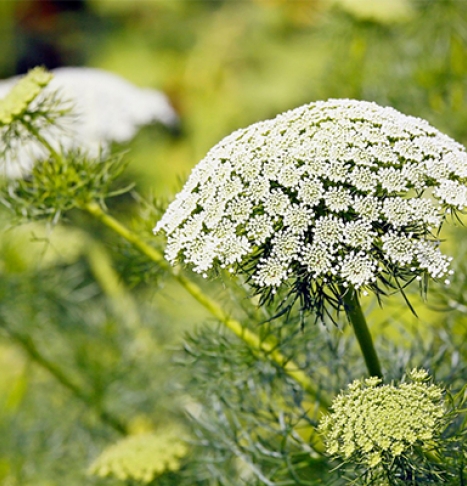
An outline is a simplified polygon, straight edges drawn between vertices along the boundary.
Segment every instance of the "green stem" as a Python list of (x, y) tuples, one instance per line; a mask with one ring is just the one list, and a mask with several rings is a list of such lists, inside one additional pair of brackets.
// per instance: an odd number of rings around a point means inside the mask
[[(95, 410), (100, 419), (105, 423), (121, 434), (127, 434), (127, 428), (125, 424), (108, 411), (103, 409), (95, 403), (95, 401), (91, 395), (83, 390), (77, 385), (59, 368), (54, 364), (46, 359), (40, 352), (30, 337), (19, 334), (5, 327), (10, 337), (16, 341), (29, 356), (33, 360), (49, 372), (60, 383), (88, 406)], [(23, 119), (22, 122), (25, 127), (48, 151), (51, 157), (59, 163), (63, 165), (64, 160), (63, 156), (52, 147), (52, 146), (31, 123)]]
[(40, 133), (31, 123), (24, 120), (21, 121), (25, 127), (36, 139), (38, 141), (48, 150), (52, 158), (58, 162), (62, 164), (64, 160), (61, 154), (54, 149), (51, 145)]
[(41, 353), (33, 341), (29, 336), (20, 334), (7, 328), (6, 326), (2, 326), (8, 334), (26, 353), (29, 357), (46, 370), (62, 385), (74, 394), (78, 398), (97, 413), (102, 422), (108, 425), (121, 434), (127, 434), (127, 426), (109, 412), (97, 406), (93, 397), (83, 390), (76, 384), (59, 368), (53, 363), (46, 359)]
[[(242, 326), (240, 322), (232, 318), (214, 301), (204, 294), (200, 288), (168, 264), (162, 253), (146, 243), (137, 235), (109, 215), (105, 213), (97, 203), (91, 202), (83, 207), (86, 211), (129, 242), (145, 255), (166, 270), (202, 305), (214, 316), (236, 335), (251, 347), (266, 354), (271, 360), (279, 366), (307, 392), (315, 399), (318, 405), (318, 412), (326, 413), (330, 406), (330, 400), (321, 392), (315, 386), (306, 373), (302, 370), (291, 360), (287, 359), (278, 349), (278, 343), (271, 339), (267, 341), (263, 340), (254, 332)], [(30, 123), (24, 122), (25, 126), (46, 149), (57, 162), (63, 162), (63, 158), (39, 132)], [(317, 436), (314, 447), (317, 452), (324, 452), (324, 446)]]
[(189, 280), (178, 270), (171, 267), (165, 259), (162, 253), (145, 242), (141, 238), (105, 212), (101, 208), (97, 203), (93, 202), (88, 204), (83, 208), (93, 216), (129, 242), (150, 259), (171, 273), (178, 283), (215, 317), (237, 336), (254, 349), (264, 352), (272, 361), (278, 365), (319, 403), (319, 410), (324, 413), (330, 407), (330, 400), (317, 389), (306, 373), (299, 368), (297, 364), (290, 360), (278, 350), (278, 343), (271, 340), (265, 341), (254, 332), (246, 328), (238, 321), (232, 318), (214, 301), (209, 297), (195, 284)]
[(366, 320), (362, 311), (357, 294), (353, 288), (346, 290), (343, 297), (346, 315), (353, 328), (367, 367), (370, 376), (374, 376), (383, 378), (381, 367)]

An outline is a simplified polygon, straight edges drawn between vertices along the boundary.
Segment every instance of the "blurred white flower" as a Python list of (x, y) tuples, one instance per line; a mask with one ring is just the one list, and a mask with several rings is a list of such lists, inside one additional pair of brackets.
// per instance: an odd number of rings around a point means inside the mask
[[(194, 169), (185, 187), (156, 226), (155, 231), (164, 230), (168, 237), (167, 258), (172, 264), (181, 261), (194, 264), (194, 270), (203, 273), (217, 265), (244, 270), (257, 287), (274, 292), (280, 287), (293, 283), (312, 300), (320, 301), (319, 295), (309, 295), (328, 287), (335, 293), (348, 286), (378, 291), (396, 278), (408, 281), (423, 274), (436, 278), (449, 275), (449, 258), (441, 253), (436, 235), (447, 214), (467, 207), (467, 153), (462, 146), (430, 126), (427, 122), (369, 102), (349, 100), (328, 100), (307, 105), (235, 132), (217, 144)], [(217, 228), (229, 228), (223, 234)]]
[[(71, 109), (70, 113), (60, 119), (58, 125), (45, 127), (40, 133), (54, 149), (68, 151), (72, 149), (80, 149), (91, 157), (95, 157), (102, 151), (106, 151), (112, 142), (125, 142), (133, 138), (139, 127), (155, 122), (171, 125), (176, 123), (177, 117), (166, 96), (162, 93), (153, 89), (137, 87), (119, 76), (99, 69), (75, 67), (52, 69), (53, 78), (31, 104), (31, 111), (45, 99), (55, 96)], [(0, 163), (0, 167), (8, 178), (21, 177), (30, 171), (35, 161), (46, 156), (46, 150), (33, 140), (11, 147), (15, 150), (6, 151)], [(6, 96), (19, 79), (15, 77), (0, 82), (0, 99)]]

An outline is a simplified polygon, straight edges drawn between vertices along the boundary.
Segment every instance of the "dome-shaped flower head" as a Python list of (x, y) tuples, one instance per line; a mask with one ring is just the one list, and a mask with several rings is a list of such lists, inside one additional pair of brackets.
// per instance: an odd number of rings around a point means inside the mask
[(172, 264), (181, 260), (203, 275), (218, 266), (246, 273), (251, 284), (266, 297), (273, 297), (278, 290), (300, 298), (304, 308), (317, 308), (325, 301), (338, 302), (347, 286), (362, 291), (382, 292), (386, 286), (397, 287), (414, 278), (447, 278), (450, 258), (441, 253), (437, 236), (447, 213), (467, 207), (467, 153), (463, 147), (422, 120), (374, 103), (344, 99), (312, 103), (232, 133), (213, 148), (193, 170), (186, 184), (157, 225), (155, 231), (164, 230), (168, 238), (166, 257)]
[(321, 419), (319, 429), (324, 436), (327, 453), (344, 461), (370, 469), (370, 477), (377, 477), (382, 470), (386, 470), (395, 465), (400, 467), (414, 454), (430, 451), (437, 447), (446, 424), (447, 411), (443, 400), (443, 388), (427, 382), (429, 377), (425, 370), (412, 370), (406, 383), (381, 385), (381, 379), (374, 377), (362, 380), (356, 380), (335, 398), (331, 407), (331, 413)]
[(89, 473), (99, 477), (112, 477), (122, 481), (148, 484), (166, 472), (179, 470), (181, 466), (181, 461), (188, 451), (187, 444), (182, 440), (183, 431), (177, 426), (170, 429), (162, 429), (154, 433), (145, 433), (127, 436), (104, 450), (90, 467)]

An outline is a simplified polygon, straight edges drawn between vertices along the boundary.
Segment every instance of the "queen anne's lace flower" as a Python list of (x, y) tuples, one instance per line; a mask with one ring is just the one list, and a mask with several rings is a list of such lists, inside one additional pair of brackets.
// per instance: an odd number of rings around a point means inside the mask
[(343, 239), (343, 235), (344, 225), (343, 221), (335, 216), (322, 216), (316, 220), (313, 232), (313, 239), (316, 243), (324, 245), (329, 246), (339, 243)]
[[(325, 191), (322, 182), (318, 179), (305, 179), (300, 181), (297, 194), (299, 199), (305, 204), (311, 207), (315, 206), (320, 202), (323, 195)], [(316, 174), (312, 170), (311, 171), (312, 174)]]
[(304, 205), (292, 204), (287, 210), (284, 216), (283, 222), (285, 226), (289, 228), (292, 233), (298, 233), (302, 234), (308, 229), (310, 220), (313, 216), (313, 211), (305, 206)]
[(348, 176), (348, 182), (358, 190), (362, 191), (369, 192), (375, 191), (377, 184), (377, 177), (374, 171), (367, 167), (362, 167), (356, 166), (350, 173)]
[[(393, 277), (405, 279), (427, 275), (436, 278), (449, 274), (449, 259), (441, 253), (435, 235), (448, 213), (467, 207), (467, 154), (463, 147), (422, 120), (367, 102), (348, 100), (329, 100), (304, 106), (235, 132), (216, 145), (193, 171), (185, 187), (156, 226), (155, 231), (164, 230), (168, 237), (167, 259), (172, 263), (178, 261), (193, 262), (195, 270), (203, 273), (216, 265), (231, 267), (233, 262), (247, 272), (256, 286), (275, 290), (294, 281), (301, 283), (297, 288), (311, 292), (329, 283), (336, 289), (348, 287), (376, 289)], [(198, 232), (193, 239), (185, 238), (182, 244), (174, 243), (181, 235), (191, 233), (194, 224)], [(223, 237), (215, 230), (219, 227), (229, 227), (228, 237)], [(201, 255), (199, 248), (210, 255)]]
[(370, 250), (374, 238), (377, 234), (371, 229), (371, 225), (368, 221), (362, 220), (354, 220), (346, 224), (343, 235), (345, 243), (354, 248), (361, 248), (365, 250)]
[[(66, 67), (53, 70), (51, 79), (40, 93), (30, 92), (35, 95), (30, 108), (32, 110), (46, 99), (56, 96), (71, 108), (70, 115), (62, 118), (59, 126), (51, 124), (42, 128), (41, 134), (55, 150), (63, 150), (80, 149), (93, 158), (113, 142), (125, 142), (133, 138), (140, 127), (157, 121), (171, 126), (177, 121), (177, 116), (163, 93), (149, 88), (140, 88), (114, 74), (99, 69)], [(9, 178), (19, 177), (29, 172), (36, 160), (45, 158), (47, 154), (43, 149), (32, 141), (28, 141), (4, 157), (0, 157), (0, 173)], [(18, 82), (18, 78), (12, 78), (0, 82), (0, 98), (8, 99), (8, 95)], [(0, 103), (0, 128), (2, 120), (2, 108)], [(0, 155), (4, 148), (0, 147)]]
[(442, 180), (441, 184), (435, 189), (435, 195), (444, 202), (449, 205), (461, 210), (467, 205), (467, 187), (454, 180)]
[(320, 275), (326, 274), (331, 271), (332, 266), (333, 254), (332, 250), (318, 244), (314, 244), (310, 245), (305, 245), (301, 252), (301, 258), (300, 262), (305, 265), (314, 279)]
[(382, 188), (389, 193), (398, 192), (404, 191), (407, 187), (408, 180), (406, 180), (402, 171), (393, 167), (385, 167), (378, 171), (378, 178)]
[(447, 274), (450, 262), (453, 259), (442, 254), (438, 247), (438, 243), (429, 241), (420, 241), (415, 247), (415, 254), (420, 267), (426, 269), (431, 276), (436, 277), (441, 277)]
[(356, 196), (354, 200), (353, 207), (357, 214), (361, 217), (371, 222), (374, 222), (379, 220), (382, 207), (382, 203), (378, 198), (370, 196)]
[(287, 276), (288, 272), (288, 267), (287, 262), (273, 256), (267, 259), (261, 260), (258, 264), (258, 270), (253, 278), (257, 285), (261, 287), (272, 287), (274, 288), (279, 286)]
[(376, 278), (375, 274), (377, 269), (377, 263), (368, 255), (364, 251), (357, 252), (352, 251), (343, 258), (343, 262), (339, 265), (340, 269), (340, 273), (344, 279), (343, 285), (347, 286), (350, 282), (356, 289), (375, 280)]
[(289, 198), (286, 193), (282, 192), (282, 190), (275, 188), (277, 189), (272, 189), (270, 194), (267, 198), (264, 203), (264, 208), (272, 217), (276, 219), (283, 216), (287, 211), (291, 203)]
[(362, 465), (367, 469), (371, 477), (378, 477), (380, 472), (394, 465), (402, 455), (407, 456), (419, 450), (425, 451), (433, 449), (440, 438), (446, 409), (443, 400), (443, 390), (439, 386), (427, 383), (429, 378), (426, 371), (414, 369), (409, 375), (410, 381), (395, 385), (381, 384), (381, 379), (374, 377), (362, 380), (356, 380), (335, 398), (331, 407), (331, 413), (322, 418), (319, 427), (320, 432), (324, 435), (327, 452), (331, 455), (339, 457), (344, 461)]
[(139, 483), (146, 484), (151, 482), (157, 477), (168, 471), (176, 471), (180, 469), (182, 458), (188, 453), (188, 447), (181, 438), (184, 432), (177, 427), (172, 429), (160, 430), (155, 433), (148, 433), (129, 436), (106, 448), (92, 464), (89, 469), (90, 474), (100, 477), (112, 477), (127, 482), (132, 480)]
[(352, 200), (351, 196), (350, 191), (342, 187), (333, 187), (328, 190), (324, 197), (325, 205), (333, 212), (339, 212), (347, 210), (350, 205)]
[(383, 243), (382, 249), (392, 262), (399, 264), (406, 265), (414, 260), (416, 243), (412, 240), (410, 236), (404, 234), (400, 235), (392, 231), (380, 237)]

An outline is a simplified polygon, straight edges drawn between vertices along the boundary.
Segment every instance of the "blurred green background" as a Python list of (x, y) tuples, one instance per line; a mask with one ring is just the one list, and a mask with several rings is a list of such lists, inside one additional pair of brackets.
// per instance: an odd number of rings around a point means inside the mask
[(8, 77), (40, 64), (50, 68), (66, 65), (82, 65), (103, 68), (119, 74), (138, 85), (154, 87), (167, 93), (181, 117), (181, 133), (175, 137), (149, 130), (143, 131), (132, 147), (133, 167), (141, 185), (169, 196), (177, 186), (177, 176), (185, 175), (210, 147), (233, 130), (308, 102), (331, 97), (344, 97), (369, 100), (394, 107), (405, 113), (424, 117), (462, 142), (465, 138), (466, 29), (466, 2), (462, 0), (212, 0), (159, 0), (1, 1), (0, 76)]
[[(165, 92), (181, 118), (176, 131), (157, 125), (143, 128), (128, 146), (130, 163), (126, 179), (135, 181), (139, 192), (170, 199), (191, 169), (216, 142), (236, 129), (312, 101), (334, 97), (374, 101), (423, 118), (462, 143), (467, 144), (467, 0), (107, 0), (57, 1), (47, 0), (0, 0), (0, 79), (23, 73), (37, 64), (51, 69), (62, 66), (89, 66), (109, 70), (143, 87), (152, 87)], [(91, 484), (123, 484), (89, 477), (85, 470), (104, 447), (118, 437), (115, 426), (101, 412), (110, 409), (115, 416), (125, 417), (127, 430), (155, 430), (168, 421), (183, 421), (183, 410), (190, 401), (176, 383), (181, 371), (172, 365), (172, 347), (180, 344), (183, 333), (206, 319), (204, 311), (175, 289), (151, 285), (133, 284), (120, 263), (107, 262), (109, 241), (104, 249), (89, 244), (88, 235), (69, 227), (50, 236), (41, 225), (16, 229), (2, 235), (0, 254), (0, 313), (2, 329), (0, 347), (0, 484), (7, 486), (41, 486)], [(386, 329), (394, 314), (400, 321), (402, 304), (396, 303), (384, 313), (376, 309), (373, 316)], [(435, 323), (440, 317), (424, 307), (421, 316)], [(167, 477), (168, 484), (181, 484), (180, 479)], [(100, 233), (92, 227), (87, 229), (97, 239)], [(456, 243), (465, 237), (465, 232), (457, 232)], [(462, 252), (451, 244), (451, 255)], [(416, 320), (406, 312), (406, 324)], [(2, 213), (5, 229), (10, 224)], [(84, 394), (77, 400), (76, 389)]]

